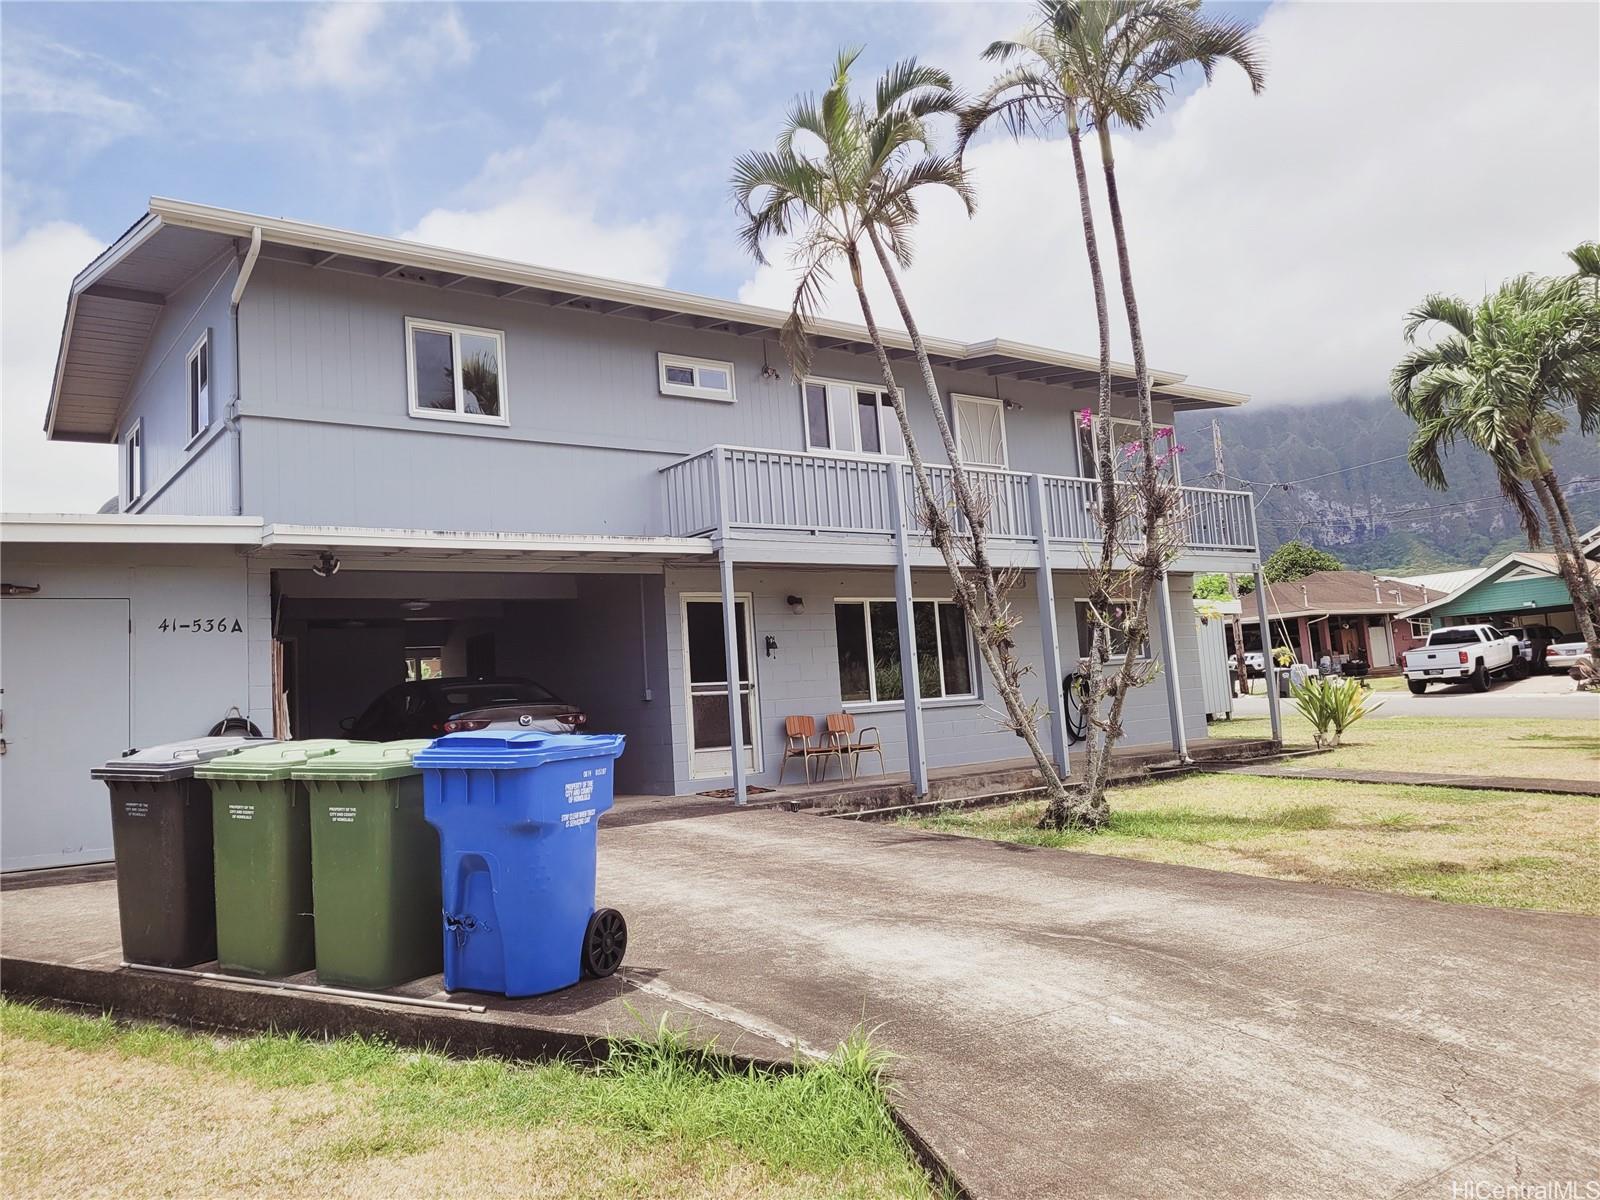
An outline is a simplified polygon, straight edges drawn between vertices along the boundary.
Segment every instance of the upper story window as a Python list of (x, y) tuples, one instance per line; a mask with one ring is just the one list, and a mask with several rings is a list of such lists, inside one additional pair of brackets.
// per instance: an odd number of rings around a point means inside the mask
[(406, 324), (409, 409), (412, 416), (442, 419), (453, 419), (503, 425), (507, 424), (504, 333), (497, 330), (408, 318)]
[(196, 438), (210, 426), (212, 418), (210, 392), (211, 359), (210, 350), (210, 331), (206, 330), (194, 345), (188, 355), (186, 372), (188, 421), (189, 437), (191, 441)]
[(952, 395), (957, 445), (963, 464), (1006, 469), (1008, 462), (1003, 401), (997, 398)]
[(845, 381), (809, 378), (802, 384), (807, 450), (831, 450), (838, 453), (905, 457), (905, 448), (898, 418), (884, 389)]
[(658, 353), (659, 388), (662, 395), (732, 402), (736, 401), (733, 368), (729, 362)]
[[(1098, 478), (1094, 439), (1094, 430), (1098, 428), (1100, 418), (1095, 417), (1088, 426), (1078, 423), (1077, 430), (1080, 476), (1084, 478)], [(1140, 442), (1139, 421), (1125, 418), (1111, 418), (1113, 465), (1118, 465), (1124, 456), (1125, 448)], [(1156, 452), (1158, 457), (1170, 449), (1175, 432), (1170, 424), (1157, 423), (1154, 428), (1157, 436)], [(1174, 482), (1180, 482), (1178, 455), (1173, 454), (1161, 472)], [(1075, 412), (1074, 421), (1079, 422)]]
[(135, 421), (124, 434), (122, 445), (123, 508), (129, 508), (143, 497), (145, 488), (142, 428), (142, 421)]

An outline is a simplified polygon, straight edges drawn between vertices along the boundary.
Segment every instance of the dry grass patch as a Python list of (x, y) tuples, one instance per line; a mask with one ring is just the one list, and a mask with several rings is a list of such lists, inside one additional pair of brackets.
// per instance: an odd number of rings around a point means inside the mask
[[(1596, 781), (1600, 779), (1600, 722), (1577, 719), (1485, 719), (1376, 716), (1361, 721), (1346, 734), (1345, 745), (1302, 764), (1310, 767), (1423, 772)], [(1211, 723), (1207, 733), (1216, 738), (1270, 738), (1269, 718), (1249, 717)], [(1285, 745), (1310, 747), (1313, 740), (1311, 727), (1286, 700), (1282, 709)]]
[(1591, 798), (1215, 774), (1207, 773), (1114, 791), (1110, 829), (1099, 834), (1043, 832), (1035, 827), (1044, 807), (1039, 802), (956, 812), (914, 820), (922, 828), (1033, 845), (1399, 893), (1455, 902), (1592, 914), (1600, 913), (1600, 806)]
[(7, 1197), (381, 1197), (485, 1194), (509, 1197), (670, 1197), (674, 1198), (927, 1197), (935, 1192), (891, 1121), (878, 1081), (883, 1060), (857, 1041), (829, 1063), (782, 1076), (730, 1071), (709, 1065), (673, 1035), (625, 1045), (599, 1070), (561, 1064), (522, 1066), (491, 1060), (459, 1061), (360, 1040), (324, 1042), (292, 1037), (217, 1039), (4, 1003), (0, 1007), (4, 1173)]

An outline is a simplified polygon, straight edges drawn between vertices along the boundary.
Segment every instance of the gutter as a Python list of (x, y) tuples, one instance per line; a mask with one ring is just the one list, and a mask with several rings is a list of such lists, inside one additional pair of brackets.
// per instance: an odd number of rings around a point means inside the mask
[(251, 229), (250, 242), (230, 297), (230, 314), (233, 330), (233, 360), (234, 392), (227, 419), (233, 446), (233, 516), (243, 515), (242, 453), (242, 432), (240, 416), (241, 396), (241, 367), (242, 343), (240, 333), (239, 310), (241, 300), (260, 255), (262, 236), (261, 227), (257, 225)]

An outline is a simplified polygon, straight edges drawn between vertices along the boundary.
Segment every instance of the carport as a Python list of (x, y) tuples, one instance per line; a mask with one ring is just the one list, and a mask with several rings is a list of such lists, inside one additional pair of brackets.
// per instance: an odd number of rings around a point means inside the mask
[(412, 678), (513, 676), (531, 679), (587, 712), (589, 730), (624, 733), (629, 747), (618, 767), (618, 790), (647, 794), (673, 791), (672, 736), (663, 581), (667, 563), (698, 560), (710, 552), (702, 539), (592, 538), (273, 526), (268, 529), (253, 569), (270, 575), (270, 634), (262, 650), (270, 656), (272, 726), (297, 738), (335, 736), (385, 691)]

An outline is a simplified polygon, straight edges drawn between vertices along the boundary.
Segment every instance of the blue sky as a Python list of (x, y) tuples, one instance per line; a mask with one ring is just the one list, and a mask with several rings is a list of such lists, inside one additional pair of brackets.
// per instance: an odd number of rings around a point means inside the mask
[[(821, 86), (839, 45), (864, 44), (860, 80), (911, 53), (946, 66), (969, 88), (989, 78), (978, 51), (1027, 19), (1024, 5), (863, 3), (5, 4), (0, 8), (4, 333), (4, 508), (93, 505), (108, 492), (109, 458), (96, 448), (39, 448), (37, 436), (69, 278), (160, 195), (449, 244), (541, 263), (781, 306), (791, 287), (783, 261), (759, 270), (736, 246), (725, 181), (735, 153), (769, 143), (792, 96)], [(1476, 291), (1518, 270), (1558, 270), (1561, 250), (1594, 232), (1600, 162), (1599, 6), (1570, 4), (1322, 4), (1228, 5), (1258, 26), (1270, 63), (1266, 93), (1253, 98), (1235, 70), (1205, 89), (1188, 80), (1160, 123), (1117, 146), (1153, 361), (1206, 385), (1243, 390), (1267, 404), (1381, 390), (1405, 309), (1428, 290)], [(929, 332), (976, 339), (1000, 335), (1087, 351), (1095, 342), (1075, 201), (1062, 147), (995, 138), (970, 157), (981, 209), (972, 221), (951, 204), (928, 203), (908, 287)], [(829, 310), (857, 318), (850, 295), (832, 295)]]

